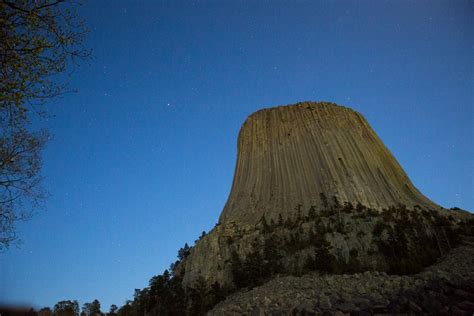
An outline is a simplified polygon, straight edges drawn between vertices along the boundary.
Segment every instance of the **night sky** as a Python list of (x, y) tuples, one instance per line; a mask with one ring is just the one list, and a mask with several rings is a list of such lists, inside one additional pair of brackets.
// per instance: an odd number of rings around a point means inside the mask
[(24, 243), (0, 255), (0, 303), (31, 304), (36, 307), (51, 306), (62, 299), (78, 299), (80, 304), (99, 299), (105, 312), (112, 303), (120, 305), (133, 296), (134, 289), (146, 287), (151, 276), (162, 273), (176, 258), (177, 251), (186, 242), (193, 244), (203, 230), (208, 231), (214, 226), (230, 191), (236, 159), (236, 145), (239, 128), (248, 115), (261, 108), (306, 101), (328, 101), (351, 107), (363, 114), (421, 191), (442, 206), (474, 210), (473, 90), (474, 2), (470, 1), (201, 1), (86, 1), (78, 12), (91, 30), (86, 45), (93, 49), (93, 58), (76, 69), (72, 76), (71, 86), (79, 90), (49, 104), (51, 118), (44, 122), (54, 136), (44, 152), (44, 184), (50, 193), (45, 209), (17, 227)]

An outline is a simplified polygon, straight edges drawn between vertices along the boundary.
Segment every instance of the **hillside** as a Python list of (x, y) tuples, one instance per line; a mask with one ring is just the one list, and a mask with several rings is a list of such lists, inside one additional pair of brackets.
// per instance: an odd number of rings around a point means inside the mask
[(424, 196), (412, 183), (400, 165), (360, 114), (348, 108), (325, 102), (305, 102), (293, 105), (261, 110), (251, 115), (243, 125), (239, 134), (237, 163), (231, 192), (217, 224), (211, 231), (201, 236), (191, 248), (187, 245), (178, 251), (178, 261), (160, 275), (151, 278), (149, 287), (135, 291), (135, 300), (120, 309), (119, 315), (202, 315), (211, 310), (210, 315), (311, 315), (324, 312), (393, 313), (398, 312), (462, 314), (472, 308), (472, 292), (473, 272), (473, 214), (459, 209), (445, 209)]
[(453, 250), (445, 257), (434, 265), (417, 274), (408, 276), (389, 275), (377, 272), (367, 272), (348, 275), (321, 275), (314, 273), (298, 277), (293, 276), (277, 277), (262, 286), (232, 295), (224, 301), (218, 304), (208, 315), (306, 315), (346, 313), (353, 315), (368, 315), (376, 313), (395, 314), (403, 313), (439, 315), (471, 315), (474, 310), (474, 239), (466, 240), (463, 245)]

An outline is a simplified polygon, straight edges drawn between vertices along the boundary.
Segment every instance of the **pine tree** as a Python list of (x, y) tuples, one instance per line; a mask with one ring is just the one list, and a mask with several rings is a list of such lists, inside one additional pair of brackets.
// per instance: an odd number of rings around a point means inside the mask
[(284, 223), (281, 213), (280, 212), (278, 219), (278, 226), (281, 227), (285, 224)]
[(186, 258), (190, 253), (191, 248), (189, 247), (187, 243), (185, 243), (184, 247), (179, 249), (178, 254), (178, 259), (182, 261), (182, 260)]
[(324, 208), (324, 209), (328, 209), (329, 208), (329, 204), (327, 199), (324, 193), (320, 193), (320, 199), (322, 204)]
[(315, 206), (312, 205), (309, 210), (308, 213), (309, 218), (311, 219), (315, 219), (317, 216), (317, 214)]

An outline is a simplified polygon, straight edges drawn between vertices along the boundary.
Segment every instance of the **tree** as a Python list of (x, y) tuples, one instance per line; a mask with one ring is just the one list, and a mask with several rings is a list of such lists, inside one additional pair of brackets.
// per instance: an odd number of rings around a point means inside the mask
[(45, 308), (41, 308), (38, 312), (38, 315), (41, 316), (52, 316), (53, 314), (52, 310), (48, 307), (43, 307)]
[(266, 219), (265, 215), (264, 214), (261, 220), (262, 226), (262, 230), (263, 234), (266, 234), (270, 232), (273, 227), (270, 227)]
[(90, 52), (81, 46), (86, 32), (83, 24), (71, 10), (71, 6), (66, 6), (64, 0), (20, 0), (14, 1), (0, 0), (0, 23), (2, 39), (0, 46), (0, 61), (2, 65), (0, 89), (0, 102), (9, 112), (11, 121), (20, 120), (28, 115), (27, 111), (32, 109), (24, 105), (33, 101), (42, 103), (42, 101), (60, 95), (68, 85), (51, 80), (52, 75), (63, 73), (66, 69), (67, 63), (72, 59), (87, 57)]
[(187, 257), (190, 253), (191, 248), (189, 247), (187, 243), (185, 243), (184, 247), (179, 249), (178, 252), (178, 259), (181, 261)]
[(78, 316), (79, 314), (79, 305), (77, 301), (75, 300), (73, 301), (69, 300), (65, 300), (59, 302), (55, 305), (53, 310), (55, 316)]
[(41, 177), (39, 173), (41, 166), (41, 151), (47, 138), (47, 134), (43, 132), (37, 133), (30, 133), (24, 128), (17, 128), (13, 131), (5, 132), (3, 128), (0, 138), (0, 250), (4, 249), (17, 238), (14, 226), (16, 221), (29, 219), (31, 215), (31, 210), (39, 206), (41, 201), (45, 198), (45, 193), (40, 186)]
[(326, 209), (330, 206), (329, 205), (327, 198), (324, 193), (320, 193), (320, 199), (322, 204), (325, 210)]
[(280, 260), (282, 256), (279, 250), (279, 246), (280, 242), (276, 235), (272, 234), (270, 237), (264, 240), (263, 256), (264, 260), (263, 261), (264, 271), (267, 277), (271, 276), (282, 271), (282, 267)]
[(316, 209), (315, 206), (312, 205), (309, 210), (308, 213), (309, 218), (312, 219), (316, 219), (317, 215)]
[(82, 310), (84, 311), (80, 314), (83, 314), (87, 316), (93, 316), (100, 315), (102, 314), (100, 308), (101, 308), (100, 303), (96, 298), (93, 302), (84, 304)]
[(120, 316), (128, 316), (133, 315), (133, 311), (132, 302), (129, 300), (127, 300), (123, 306), (119, 309), (117, 314)]
[(113, 316), (117, 315), (117, 311), (118, 309), (117, 305), (113, 304), (110, 307), (108, 315), (111, 316)]
[(81, 316), (89, 316), (91, 315), (92, 305), (91, 303), (84, 303), (82, 309)]
[(194, 282), (192, 287), (188, 289), (188, 295), (190, 299), (190, 305), (189, 303), (187, 314), (190, 315), (203, 315), (207, 310), (206, 306), (207, 304), (207, 299), (208, 289), (205, 281), (203, 277), (199, 276)]
[(17, 237), (15, 231), (15, 223), (29, 218), (35, 209), (40, 206), (46, 195), (41, 186), (41, 151), (49, 137), (46, 131), (34, 131), (31, 125), (31, 119), (38, 114), (45, 114), (44, 105), (48, 100), (68, 91), (67, 81), (54, 80), (55, 76), (64, 72), (70, 63), (86, 57), (91, 53), (82, 46), (86, 31), (82, 23), (72, 11), (72, 5), (66, 5), (64, 0), (0, 0), (0, 178), (0, 250), (7, 248)]
[(91, 315), (96, 316), (96, 315), (100, 315), (102, 314), (100, 308), (101, 310), (101, 306), (100, 303), (96, 298), (91, 304)]
[(334, 269), (336, 261), (334, 256), (330, 252), (331, 245), (326, 239), (324, 235), (317, 232), (314, 236), (313, 242), (314, 248), (314, 257), (308, 255), (305, 265), (305, 269), (315, 271), (322, 273), (331, 273)]
[(281, 213), (280, 213), (278, 217), (278, 226), (282, 227), (284, 224), (284, 223)]

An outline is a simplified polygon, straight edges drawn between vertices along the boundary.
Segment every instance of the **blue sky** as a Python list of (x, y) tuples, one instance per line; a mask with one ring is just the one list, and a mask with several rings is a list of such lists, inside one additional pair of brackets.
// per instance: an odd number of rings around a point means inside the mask
[(71, 84), (79, 91), (50, 103), (51, 118), (45, 122), (54, 136), (44, 153), (44, 183), (50, 194), (45, 209), (18, 227), (23, 243), (0, 255), (0, 303), (31, 304), (37, 307), (50, 306), (63, 299), (77, 299), (82, 304), (98, 298), (106, 311), (112, 303), (119, 305), (132, 296), (134, 288), (144, 288), (152, 276), (163, 272), (176, 258), (177, 251), (185, 242), (193, 243), (203, 230), (210, 230), (217, 221), (230, 189), (236, 157), (236, 140), (239, 129), (246, 117), (258, 109), (306, 100), (329, 101), (354, 108), (365, 116), (420, 190), (442, 206), (474, 210), (473, 161), (473, 68), (474, 10), (472, 1), (167, 1), (87, 1), (78, 10), (90, 29), (87, 45), (93, 49), (93, 59), (74, 71)]

